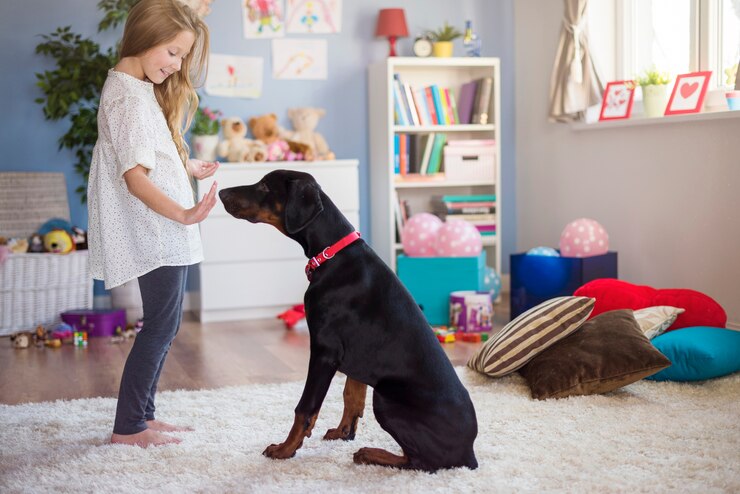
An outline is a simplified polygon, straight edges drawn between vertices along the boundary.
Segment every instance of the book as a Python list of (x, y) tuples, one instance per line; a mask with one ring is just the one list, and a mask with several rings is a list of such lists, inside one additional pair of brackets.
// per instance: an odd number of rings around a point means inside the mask
[(411, 118), (411, 110), (408, 102), (406, 96), (405, 90), (402, 83), (400, 79), (400, 75), (396, 73), (394, 76), (394, 81), (395, 91), (397, 91), (403, 115), (403, 123), (400, 125), (413, 125), (413, 121)]
[(431, 87), (424, 88), (427, 105), (429, 109), (431, 116), (433, 125), (441, 124), (440, 123), (433, 100), (432, 91)]
[(418, 113), (412, 94), (411, 88), (408, 83), (403, 83), (402, 85), (407, 102), (409, 107), (409, 112), (411, 119), (413, 125), (421, 125)]
[(448, 88), (444, 88), (444, 95), (446, 102), (447, 106), (447, 110), (450, 120), (450, 124), (455, 124), (459, 123), (457, 117), (456, 106), (454, 102), (452, 90)]
[(426, 100), (423, 88), (422, 89), (416, 88), (417, 89), (412, 88), (412, 96), (418, 112), (421, 124), (422, 125), (432, 125), (432, 121), (430, 113), (426, 103)]
[(458, 103), (457, 105), (459, 118), (458, 121), (461, 124), (467, 124), (471, 123), (473, 110), (474, 99), (478, 82), (476, 79), (467, 83), (463, 84), (460, 90)]
[(438, 86), (435, 84), (431, 86), (431, 90), (435, 112), (437, 116), (438, 123), (441, 125), (446, 125), (446, 119), (444, 113), (444, 109), (441, 102)]
[(444, 202), (462, 202), (485, 201), (496, 201), (496, 194), (489, 194), (469, 195), (449, 195), (437, 196), (433, 199), (440, 200)]
[(428, 136), (419, 168), (419, 173), (423, 175), (427, 173), (430, 158), (435, 138), (435, 133), (430, 133)]
[(442, 108), (443, 113), (445, 118), (445, 125), (452, 125), (452, 120), (451, 113), (449, 109), (449, 104), (447, 99), (446, 88), (439, 88), (439, 96)]
[(397, 84), (394, 82), (392, 85), (393, 92), (394, 110), (394, 123), (397, 125), (407, 125), (405, 111), (402, 104), (400, 95)]
[(399, 198), (397, 191), (394, 189), (392, 190), (393, 200), (394, 214), (396, 226), (396, 242), (402, 242), (403, 220), (401, 210), (401, 206)]
[(403, 176), (407, 174), (408, 158), (407, 150), (408, 134), (398, 134), (399, 140), (399, 173)]
[(400, 174), (400, 154), (399, 150), (400, 146), (400, 138), (399, 134), (394, 134), (394, 151), (393, 158), (394, 174)]
[(493, 79), (490, 77), (481, 78), (479, 96), (477, 100), (472, 123), (477, 124), (487, 124), (489, 121), (489, 115), (493, 83)]
[(440, 171), (442, 159), (442, 151), (444, 147), (446, 139), (446, 135), (441, 133), (440, 134), (436, 134), (433, 145), (429, 160), (429, 165), (427, 171), (428, 174), (432, 174), (437, 173)]

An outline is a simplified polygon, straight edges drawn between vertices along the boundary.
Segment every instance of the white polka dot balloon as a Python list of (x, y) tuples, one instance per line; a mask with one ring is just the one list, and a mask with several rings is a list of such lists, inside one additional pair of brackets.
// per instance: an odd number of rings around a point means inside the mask
[(562, 231), (559, 243), (561, 257), (590, 257), (607, 253), (609, 246), (609, 236), (603, 226), (593, 219), (585, 218), (580, 218), (569, 223)]
[(434, 245), (438, 230), (442, 227), (442, 220), (438, 217), (430, 213), (418, 213), (411, 216), (407, 221), (403, 228), (401, 237), (403, 249), (405, 254), (410, 257), (431, 257), (436, 256)]
[(447, 220), (441, 227), (437, 233), (435, 244), (436, 255), (442, 257), (470, 257), (479, 255), (482, 250), (482, 239), (480, 234), (476, 228), (470, 223), (466, 221), (458, 219)]

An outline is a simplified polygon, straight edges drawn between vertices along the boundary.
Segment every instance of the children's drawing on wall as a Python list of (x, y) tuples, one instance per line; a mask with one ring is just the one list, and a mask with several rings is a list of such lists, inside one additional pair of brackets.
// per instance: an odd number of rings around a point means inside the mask
[(263, 70), (264, 60), (260, 57), (251, 57), (211, 54), (209, 58), (209, 66), (208, 75), (205, 86), (205, 91), (210, 95), (247, 98), (260, 98), (262, 91)]
[(242, 6), (244, 31), (244, 38), (270, 38), (283, 37), (285, 34), (284, 17), (284, 0), (243, 0)]
[(328, 73), (327, 50), (327, 40), (290, 39), (272, 40), (272, 67), (274, 79), (309, 79), (316, 80), (327, 79)]
[(288, 33), (313, 34), (332, 34), (341, 32), (341, 24), (342, 0), (287, 0), (287, 6), (285, 20)]

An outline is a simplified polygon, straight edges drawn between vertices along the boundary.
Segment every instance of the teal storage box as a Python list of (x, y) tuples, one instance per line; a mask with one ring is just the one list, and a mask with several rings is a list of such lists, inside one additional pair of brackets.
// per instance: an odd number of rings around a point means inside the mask
[(449, 325), (449, 297), (451, 292), (461, 290), (483, 290), (486, 261), (486, 255), (484, 250), (478, 257), (410, 257), (400, 254), (397, 259), (398, 276), (415, 300), (431, 325)]

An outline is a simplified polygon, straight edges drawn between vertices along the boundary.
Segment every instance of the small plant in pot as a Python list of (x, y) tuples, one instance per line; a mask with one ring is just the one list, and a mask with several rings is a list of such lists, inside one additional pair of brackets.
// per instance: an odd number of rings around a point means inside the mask
[(453, 26), (449, 25), (445, 20), (444, 26), (439, 29), (427, 32), (427, 36), (433, 41), (433, 55), (436, 57), (451, 57), (453, 53), (453, 41), (458, 38), (462, 37), (463, 33)]
[(216, 150), (219, 140), (218, 134), (220, 127), (219, 117), (223, 114), (219, 111), (212, 110), (208, 107), (198, 107), (193, 120), (191, 130), (191, 146), (195, 158), (210, 162), (216, 160)]
[(668, 89), (672, 79), (668, 73), (659, 71), (653, 67), (634, 79), (635, 86), (640, 86), (642, 91), (645, 116), (650, 118), (663, 116), (668, 100)]

